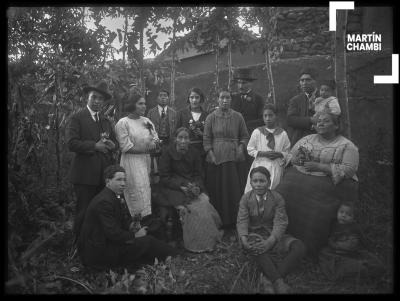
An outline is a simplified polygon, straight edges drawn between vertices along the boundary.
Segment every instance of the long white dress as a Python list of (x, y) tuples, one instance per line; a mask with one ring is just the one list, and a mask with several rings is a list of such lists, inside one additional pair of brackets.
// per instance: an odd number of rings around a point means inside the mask
[(140, 213), (143, 217), (151, 214), (151, 192), (150, 183), (151, 159), (149, 154), (132, 154), (126, 153), (133, 145), (136, 150), (146, 150), (153, 137), (158, 138), (157, 133), (153, 130), (146, 129), (146, 124), (150, 123), (154, 128), (154, 124), (147, 118), (142, 116), (138, 119), (133, 119), (126, 117), (120, 119), (115, 126), (116, 135), (122, 152), (121, 156), (120, 165), (125, 168), (126, 174), (127, 186), (124, 192), (124, 195), (131, 215)]
[[(265, 135), (261, 132), (259, 128), (255, 129), (252, 133), (249, 142), (247, 146), (247, 150), (249, 155), (255, 158), (249, 171), (254, 168), (259, 166), (263, 166), (267, 168), (271, 175), (271, 182), (270, 189), (274, 189), (279, 183), (282, 176), (287, 157), (290, 150), (290, 142), (288, 137), (286, 131), (279, 129), (273, 130), (269, 129), (265, 126), (262, 127), (270, 133), (274, 133), (275, 145), (274, 150), (267, 146), (268, 141)], [(283, 153), (283, 158), (280, 158), (273, 160), (263, 157), (257, 157), (258, 151), (275, 151)], [(249, 172), (245, 189), (245, 193), (251, 190), (250, 179), (250, 172)]]

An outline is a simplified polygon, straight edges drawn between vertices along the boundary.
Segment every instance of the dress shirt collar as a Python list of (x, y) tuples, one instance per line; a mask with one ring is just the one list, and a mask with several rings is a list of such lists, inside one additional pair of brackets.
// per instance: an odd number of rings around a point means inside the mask
[[(163, 106), (162, 108), (159, 104), (158, 106), (158, 111), (160, 116), (161, 116), (163, 108)], [(167, 114), (168, 105), (167, 104), (164, 108), (165, 114)]]
[(260, 196), (256, 194), (256, 198), (259, 203), (260, 203), (261, 200), (266, 200), (267, 196), (268, 190), (267, 191), (264, 195)]
[(93, 120), (96, 121), (95, 114), (96, 116), (96, 112), (97, 114), (98, 118), (100, 119), (98, 112), (93, 111), (93, 109), (92, 111), (88, 105), (87, 106), (87, 107), (90, 113)]
[(250, 87), (250, 89), (243, 93), (240, 94), (243, 96), (247, 95), (251, 93), (252, 89)]

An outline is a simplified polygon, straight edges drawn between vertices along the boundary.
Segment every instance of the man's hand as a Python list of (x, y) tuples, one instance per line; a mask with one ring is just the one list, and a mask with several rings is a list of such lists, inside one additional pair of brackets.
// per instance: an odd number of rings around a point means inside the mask
[(101, 140), (103, 139), (100, 139), (95, 145), (95, 150), (103, 153), (107, 153), (108, 151), (107, 145)]
[(156, 143), (154, 141), (150, 141), (148, 145), (147, 144), (147, 149), (148, 151), (152, 151), (156, 149)]
[(144, 226), (135, 233), (135, 238), (139, 238), (147, 235), (147, 228), (149, 227), (145, 226)]
[(109, 150), (113, 150), (115, 149), (115, 145), (113, 141), (109, 139), (106, 139), (104, 142), (106, 146), (107, 149)]
[(269, 250), (273, 247), (276, 241), (276, 239), (272, 236), (269, 237), (269, 238), (265, 240), (261, 240), (258, 242), (254, 242), (251, 246), (256, 254), (257, 255), (261, 254), (268, 251)]

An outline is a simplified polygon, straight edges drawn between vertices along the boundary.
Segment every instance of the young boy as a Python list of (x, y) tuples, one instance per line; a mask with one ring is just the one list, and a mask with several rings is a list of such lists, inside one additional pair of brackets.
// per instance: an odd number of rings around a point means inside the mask
[[(239, 237), (239, 241), (244, 249), (256, 262), (261, 268), (263, 273), (273, 284), (274, 289), (276, 293), (281, 294), (290, 292), (290, 287), (284, 282), (284, 278), (292, 269), (298, 265), (305, 254), (305, 247), (302, 241), (285, 233), (288, 223), (284, 200), (280, 194), (274, 191), (269, 190), (270, 180), (270, 172), (263, 166), (254, 167), (250, 172), (250, 182), (253, 189), (245, 194), (241, 197), (237, 219), (237, 232)], [(281, 254), (285, 254), (283, 261), (276, 266), (272, 261), (269, 254), (271, 252), (277, 252)]]
[(314, 104), (315, 116), (320, 113), (324, 111), (328, 111), (333, 114), (336, 115), (340, 115), (341, 112), (338, 100), (333, 94), (335, 89), (335, 82), (332, 80), (325, 80), (327, 81), (322, 81), (320, 85), (320, 97), (316, 98)]
[(354, 219), (354, 208), (352, 203), (344, 202), (340, 206), (337, 213), (337, 220), (332, 229), (328, 242), (328, 246), (321, 251), (319, 258), (322, 272), (331, 280), (335, 280), (349, 276), (359, 275), (364, 276), (381, 275), (384, 271), (384, 267), (378, 258), (373, 254), (364, 249), (365, 241), (360, 228)]

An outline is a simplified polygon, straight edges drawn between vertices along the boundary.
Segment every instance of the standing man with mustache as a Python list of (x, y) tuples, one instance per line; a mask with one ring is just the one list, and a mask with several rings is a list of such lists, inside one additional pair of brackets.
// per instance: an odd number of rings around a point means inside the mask
[(113, 163), (112, 153), (117, 150), (118, 146), (112, 126), (109, 120), (99, 114), (105, 102), (111, 98), (106, 81), (101, 81), (96, 85), (84, 87), (83, 92), (88, 94), (87, 105), (82, 109), (71, 117), (66, 129), (66, 138), (68, 149), (75, 154), (72, 163), (70, 173), (70, 179), (74, 187), (75, 194), (77, 199), (74, 226), (74, 231), (76, 238), (79, 236), (81, 226), (87, 208), (91, 199), (102, 190), (105, 184), (102, 176), (105, 168)]
[(314, 102), (317, 95), (316, 80), (316, 74), (314, 70), (310, 68), (305, 68), (300, 73), (299, 81), (302, 92), (290, 99), (287, 114), (287, 123), (288, 127), (287, 132), (292, 146), (301, 138), (307, 135), (314, 133), (314, 131), (312, 127), (316, 120), (313, 116), (315, 112), (314, 109)]
[[(256, 79), (252, 74), (250, 69), (238, 69), (234, 76), (234, 80), (237, 85), (239, 93), (232, 94), (232, 109), (242, 114), (249, 134), (250, 136), (254, 130), (259, 127), (264, 125), (263, 116), (263, 109), (265, 102), (263, 98), (252, 90), (252, 84)], [(253, 162), (254, 158), (248, 155), (247, 150), (245, 153), (246, 163), (239, 167), (246, 169), (242, 172), (247, 175)]]

